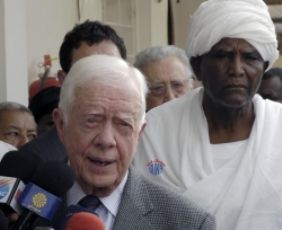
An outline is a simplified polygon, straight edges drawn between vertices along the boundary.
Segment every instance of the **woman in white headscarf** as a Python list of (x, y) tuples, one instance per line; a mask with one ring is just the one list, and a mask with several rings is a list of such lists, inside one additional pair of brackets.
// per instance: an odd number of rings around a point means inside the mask
[(277, 43), (274, 26), (272, 22), (266, 4), (261, 0), (209, 0), (200, 5), (193, 16), (188, 39), (187, 52), (195, 74), (203, 83), (203, 87), (195, 90), (183, 97), (149, 112), (147, 116), (147, 124), (134, 162), (136, 167), (155, 180), (159, 180), (184, 193), (210, 212), (216, 216), (218, 230), (232, 229), (241, 230), (249, 230), (282, 229), (282, 105), (264, 99), (256, 94), (262, 78), (264, 71), (271, 67), (278, 56)]

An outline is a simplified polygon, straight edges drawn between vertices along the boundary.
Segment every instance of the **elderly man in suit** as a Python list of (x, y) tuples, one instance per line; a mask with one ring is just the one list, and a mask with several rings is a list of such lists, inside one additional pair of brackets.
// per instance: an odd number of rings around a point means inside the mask
[(76, 62), (70, 71), (62, 87), (58, 109), (54, 113), (54, 118), (58, 134), (68, 153), (70, 165), (73, 169), (76, 176), (76, 182), (67, 195), (67, 205), (74, 205), (81, 202), (86, 197), (100, 200), (98, 206), (91, 210), (101, 218), (107, 229), (215, 229), (215, 223), (213, 217), (179, 195), (146, 179), (130, 168), (140, 135), (145, 126), (146, 95), (147, 87), (143, 75), (136, 69), (120, 58), (104, 55), (93, 55), (82, 59)]

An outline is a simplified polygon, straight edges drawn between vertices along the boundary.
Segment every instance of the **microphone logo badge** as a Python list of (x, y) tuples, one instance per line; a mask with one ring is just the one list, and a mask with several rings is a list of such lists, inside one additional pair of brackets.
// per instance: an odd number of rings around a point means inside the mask
[(52, 219), (55, 212), (58, 208), (62, 202), (61, 199), (46, 191), (40, 187), (31, 183), (28, 183), (25, 188), (20, 197), (19, 198), (19, 203), (25, 208), (29, 210), (46, 219), (50, 220)]
[(35, 207), (38, 208), (42, 208), (46, 205), (47, 201), (47, 198), (45, 194), (43, 193), (36, 193), (32, 198), (32, 202)]
[(0, 181), (0, 199), (3, 199), (8, 193), (10, 189), (10, 188), (14, 183), (14, 179), (12, 178), (4, 177), (6, 178), (1, 178)]

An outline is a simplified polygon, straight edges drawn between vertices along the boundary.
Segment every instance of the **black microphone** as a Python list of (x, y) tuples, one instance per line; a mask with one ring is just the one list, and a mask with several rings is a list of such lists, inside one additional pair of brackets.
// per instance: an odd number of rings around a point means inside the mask
[(17, 230), (32, 229), (31, 225), (32, 226), (35, 220), (35, 217), (38, 216), (48, 220), (52, 220), (53, 216), (61, 204), (61, 199), (57, 197), (65, 195), (67, 191), (71, 188), (74, 182), (74, 175), (70, 167), (63, 162), (55, 161), (48, 161), (41, 166), (36, 172), (30, 183), (27, 184), (24, 190), (20, 196), (18, 202), (24, 209), (22, 214), (17, 221), (12, 227), (13, 230)]
[(24, 154), (17, 151), (11, 151), (4, 155), (0, 163), (0, 209), (7, 215), (14, 212), (21, 213), (21, 208), (17, 203), (17, 199), (23, 190), (25, 186), (23, 182), (27, 182), (32, 176), (40, 163), (40, 161), (30, 154)]
[(4, 211), (3, 213), (0, 209), (0, 229), (3, 230), (8, 230), (8, 226), (9, 222), (7, 217), (5, 216)]

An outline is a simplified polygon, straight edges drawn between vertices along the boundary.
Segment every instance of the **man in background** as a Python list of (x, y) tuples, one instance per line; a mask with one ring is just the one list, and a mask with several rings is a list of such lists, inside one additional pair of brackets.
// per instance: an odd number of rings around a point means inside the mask
[(37, 124), (37, 131), (38, 135), (40, 135), (44, 133), (48, 130), (55, 126), (54, 125), (54, 124), (52, 116), (52, 111), (58, 106), (60, 90), (60, 87), (52, 87), (44, 88), (31, 98), (29, 104), (29, 108), (32, 112), (34, 116), (35, 120)]
[(193, 89), (193, 85), (192, 72), (190, 67), (188, 58), (183, 50), (175, 46), (157, 46), (148, 48), (138, 53), (136, 56), (134, 65), (145, 75), (148, 84), (149, 90), (147, 97), (147, 111), (153, 108), (171, 100), (179, 97), (185, 94), (190, 90)]
[[(68, 32), (65, 36), (59, 52), (59, 57), (62, 70), (58, 72), (58, 77), (62, 83), (64, 80), (66, 75), (74, 63), (81, 58), (87, 56), (94, 54), (105, 54), (115, 56), (126, 59), (126, 49), (123, 40), (112, 28), (97, 21), (85, 21), (84, 23), (76, 25), (72, 30)], [(52, 127), (52, 129), (38, 137), (38, 138), (22, 148), (21, 151), (34, 154), (39, 157), (44, 161), (52, 160), (67, 161), (67, 156), (64, 148), (57, 135), (56, 129)]]
[(18, 149), (19, 149), (24, 145), (29, 142), (33, 140), (37, 137), (37, 127), (32, 112), (25, 106), (15, 102), (2, 102), (0, 105), (0, 140), (12, 145)]
[(282, 103), (282, 68), (271, 68), (271, 69), (265, 72), (263, 76), (261, 84), (259, 89), (258, 92), (263, 98), (268, 99)]

